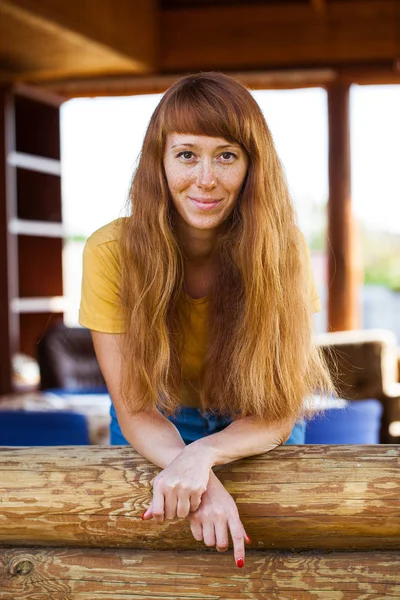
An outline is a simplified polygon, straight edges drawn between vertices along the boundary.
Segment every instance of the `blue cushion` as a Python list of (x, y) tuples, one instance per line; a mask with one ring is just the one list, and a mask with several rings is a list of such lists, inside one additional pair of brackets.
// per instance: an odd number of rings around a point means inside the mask
[(344, 406), (336, 408), (329, 408), (321, 415), (308, 422), (306, 427), (305, 444), (378, 444), (382, 411), (382, 406), (379, 401), (372, 399), (371, 400), (353, 401), (346, 402)]
[(0, 446), (53, 446), (76, 445), (86, 445), (90, 444), (88, 425), (86, 417), (82, 414), (72, 412), (52, 411), (0, 411)]

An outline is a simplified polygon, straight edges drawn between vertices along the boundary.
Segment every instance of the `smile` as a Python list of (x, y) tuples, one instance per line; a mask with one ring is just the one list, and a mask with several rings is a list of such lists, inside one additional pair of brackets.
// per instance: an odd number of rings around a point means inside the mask
[(189, 197), (190, 201), (198, 208), (202, 210), (211, 210), (221, 202), (220, 200), (214, 201), (211, 200), (203, 201)]

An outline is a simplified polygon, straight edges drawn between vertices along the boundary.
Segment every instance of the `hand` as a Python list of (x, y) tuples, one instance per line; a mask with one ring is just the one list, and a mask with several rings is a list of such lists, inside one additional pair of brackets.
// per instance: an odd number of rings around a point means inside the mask
[(190, 527), (194, 538), (198, 541), (204, 540), (205, 545), (211, 547), (216, 546), (217, 552), (223, 552), (229, 549), (229, 543), (228, 532), (229, 530), (233, 544), (235, 562), (239, 568), (244, 566), (245, 552), (245, 542), (250, 544), (250, 539), (246, 532), (240, 519), (236, 504), (232, 497), (214, 474), (212, 472), (207, 490), (203, 495), (200, 506), (195, 512), (189, 515)]
[(199, 507), (202, 497), (206, 490), (210, 476), (212, 463), (209, 454), (205, 451), (200, 454), (194, 445), (189, 445), (162, 471), (155, 477), (153, 485), (153, 495), (152, 502), (141, 518), (146, 519), (153, 517), (157, 523), (163, 523), (165, 519), (186, 518), (190, 512), (194, 512)]

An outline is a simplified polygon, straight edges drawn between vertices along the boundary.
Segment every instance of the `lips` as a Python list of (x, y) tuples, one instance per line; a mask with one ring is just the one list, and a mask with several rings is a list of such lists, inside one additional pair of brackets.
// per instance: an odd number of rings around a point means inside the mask
[(201, 209), (206, 210), (211, 210), (211, 209), (219, 204), (221, 200), (215, 200), (208, 198), (189, 198), (195, 206)]

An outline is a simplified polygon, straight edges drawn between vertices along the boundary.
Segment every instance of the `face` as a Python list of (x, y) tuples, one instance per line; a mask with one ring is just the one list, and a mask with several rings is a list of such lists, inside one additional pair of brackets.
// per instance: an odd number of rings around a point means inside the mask
[(248, 160), (244, 150), (237, 144), (229, 142), (223, 138), (218, 138), (188, 134), (170, 133), (167, 137), (164, 158), (164, 166), (169, 189), (173, 203), (182, 222), (186, 224), (190, 229), (199, 230), (217, 230), (230, 215), (236, 203), (247, 172)]

